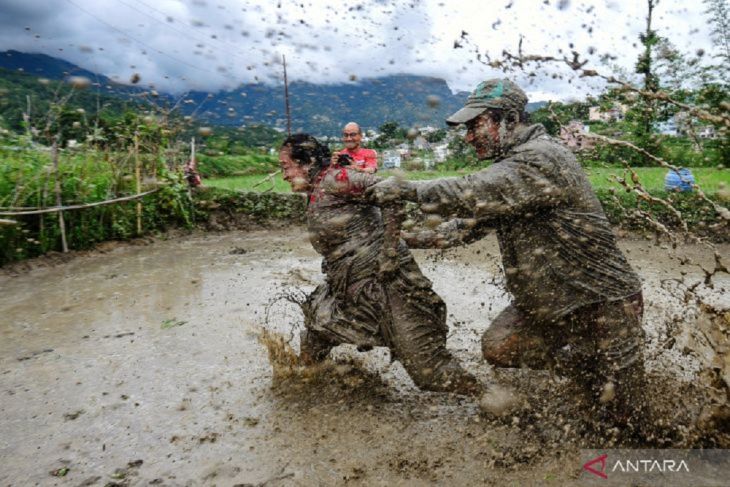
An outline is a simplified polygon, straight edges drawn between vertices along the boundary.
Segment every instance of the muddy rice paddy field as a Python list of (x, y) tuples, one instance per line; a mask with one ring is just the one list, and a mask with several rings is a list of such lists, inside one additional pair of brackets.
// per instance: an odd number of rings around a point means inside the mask
[[(607, 440), (588, 434), (564, 382), (547, 372), (519, 370), (495, 371), (480, 361), (479, 336), (509, 299), (501, 283), (498, 248), (493, 237), (468, 247), (443, 252), (414, 251), (419, 263), (449, 307), (449, 347), (484, 383), (508, 383), (523, 398), (520, 409), (498, 418), (483, 414), (474, 398), (418, 392), (398, 362), (391, 363), (385, 348), (361, 353), (345, 345), (333, 351), (333, 363), (315, 373), (272, 382), (274, 368), (259, 335), (264, 328), (295, 340), (303, 318), (293, 303), (275, 296), (305, 294), (321, 281), (320, 262), (300, 226), (287, 229), (178, 236), (146, 245), (112, 245), (64, 263), (15, 272), (5, 270), (0, 281), (0, 485), (426, 485), (562, 485), (581, 482), (580, 448), (608, 447)], [(686, 302), (673, 279), (684, 275), (689, 285), (705, 277), (699, 268), (672, 257), (671, 249), (636, 237), (620, 243), (644, 281), (646, 308), (644, 323), (649, 338), (648, 371), (663, 379), (653, 393), (662, 404), (668, 438), (654, 440), (675, 447), (699, 445), (730, 448), (722, 439), (696, 440), (691, 430), (700, 409), (691, 396), (701, 361), (687, 352), (681, 335), (667, 336), (667, 325), (691, 327), (700, 315), (695, 304)], [(717, 310), (730, 310), (729, 275), (717, 274), (713, 289), (698, 288), (703, 300)], [(713, 255), (700, 246), (685, 246), (676, 253), (712, 269)], [(730, 255), (730, 245), (719, 246), (720, 254)]]

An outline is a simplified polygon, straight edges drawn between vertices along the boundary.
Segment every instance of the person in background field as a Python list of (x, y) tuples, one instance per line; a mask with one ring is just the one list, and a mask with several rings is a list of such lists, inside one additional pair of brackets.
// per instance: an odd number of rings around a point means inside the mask
[(377, 154), (375, 150), (363, 148), (361, 147), (362, 139), (362, 132), (360, 126), (354, 122), (350, 122), (345, 125), (342, 135), (343, 141), (345, 148), (340, 151), (332, 155), (332, 164), (338, 163), (339, 157), (343, 155), (349, 156), (352, 160), (349, 166), (356, 170), (371, 174), (375, 173), (378, 167), (377, 160)]
[(399, 360), (418, 387), (426, 390), (475, 395), (482, 391), (475, 377), (465, 371), (446, 348), (446, 305), (431, 287), (431, 283), (422, 273), (410, 252), (400, 237), (399, 210), (393, 207), (381, 208), (364, 198), (364, 190), (381, 180), (376, 176), (355, 170), (352, 166), (331, 165), (329, 149), (307, 134), (297, 134), (286, 138), (280, 150), (280, 161), (284, 178), (295, 192), (305, 192), (308, 198), (307, 213), (308, 230), (312, 245), (323, 258), (322, 270), (326, 277), (325, 283), (318, 286), (303, 305), (305, 328), (302, 332), (300, 358), (306, 365), (322, 361), (332, 348), (340, 344), (354, 344), (362, 351), (377, 346), (389, 346), (393, 358)]
[(481, 339), (484, 358), (495, 367), (518, 367), (522, 365), (540, 368), (556, 363), (582, 389), (586, 405), (616, 425), (640, 430), (646, 421), (644, 354), (643, 306), (641, 281), (617, 245), (611, 226), (581, 166), (571, 152), (547, 134), (542, 125), (525, 123), (526, 94), (508, 79), (490, 79), (479, 84), (463, 108), (447, 119), (449, 125), (467, 124), (466, 141), (474, 147), (480, 160), (492, 159), (494, 164), (473, 174), (457, 178), (441, 178), (417, 183), (390, 178), (368, 189), (374, 201), (381, 205), (404, 200), (416, 201), (424, 212), (437, 214), (448, 219), (430, 239), (436, 243), (470, 242), (484, 237), (491, 228), (496, 230), (507, 287), (514, 300), (495, 318)]

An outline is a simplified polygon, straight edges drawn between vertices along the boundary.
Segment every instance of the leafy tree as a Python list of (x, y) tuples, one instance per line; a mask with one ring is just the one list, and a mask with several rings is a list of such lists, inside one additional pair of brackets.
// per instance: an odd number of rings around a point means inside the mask
[(398, 123), (394, 121), (388, 121), (380, 126), (378, 130), (380, 134), (374, 141), (373, 144), (376, 148), (384, 148), (396, 141), (403, 140), (406, 136), (406, 129), (400, 127)]
[[(626, 120), (632, 122), (635, 142), (639, 147), (650, 153), (657, 154), (660, 147), (656, 138), (653, 133), (654, 129), (654, 124), (657, 118), (657, 102), (652, 96), (641, 96), (633, 104), (627, 115)], [(652, 94), (659, 92), (659, 80), (655, 72), (653, 53), (661, 38), (652, 27), (653, 15), (659, 0), (647, 0), (646, 28), (639, 36), (640, 41), (644, 48), (637, 61), (634, 72), (643, 76), (643, 91)], [(648, 157), (642, 155), (641, 159), (644, 165), (648, 165), (650, 161)]]
[[(712, 27), (711, 34), (715, 46), (718, 52), (713, 56), (720, 60), (720, 65), (725, 76), (730, 68), (730, 9), (727, 0), (702, 0), (708, 9), (704, 12), (709, 15)], [(727, 81), (727, 75), (723, 78)]]
[(447, 133), (445, 129), (438, 129), (430, 133), (425, 136), (426, 140), (430, 143), (437, 143), (443, 141), (445, 138)]
[(559, 102), (551, 103), (542, 107), (530, 114), (530, 120), (534, 123), (541, 123), (546, 129), (549, 134), (555, 136), (559, 134), (560, 125), (565, 125), (574, 120), (579, 120), (584, 121), (588, 119), (589, 109), (593, 102), (590, 98), (584, 102), (563, 103)]

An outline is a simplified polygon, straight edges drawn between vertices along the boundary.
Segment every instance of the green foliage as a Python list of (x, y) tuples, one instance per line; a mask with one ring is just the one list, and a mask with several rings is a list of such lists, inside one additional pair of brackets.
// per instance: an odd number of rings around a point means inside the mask
[(250, 175), (263, 175), (278, 170), (278, 157), (273, 155), (256, 150), (248, 149), (248, 152), (240, 155), (228, 155), (210, 156), (202, 154), (196, 157), (200, 174), (205, 178)]
[(380, 126), (378, 130), (380, 135), (373, 141), (373, 146), (378, 149), (386, 148), (393, 145), (398, 142), (402, 141), (406, 138), (407, 130), (394, 121), (387, 121)]
[(425, 138), (429, 143), (437, 143), (443, 141), (446, 137), (447, 133), (446, 129), (438, 129), (426, 135)]
[(464, 141), (464, 138), (457, 136), (452, 139), (448, 146), (448, 150), (451, 155), (449, 162), (446, 166), (451, 169), (457, 169), (463, 167), (474, 166), (479, 164), (479, 160), (473, 147)]
[[(596, 193), (610, 222), (628, 229), (637, 230), (653, 230), (653, 227), (642, 218), (637, 216), (636, 210), (648, 213), (656, 220), (670, 229), (675, 230), (681, 228), (681, 223), (666, 205), (639, 200), (634, 193), (630, 193), (608, 189), (599, 189)], [(653, 195), (664, 199), (681, 214), (682, 219), (687, 225), (689, 229), (703, 235), (711, 235), (722, 240), (726, 240), (730, 236), (726, 234), (717, 234), (712, 231), (712, 226), (722, 221), (721, 217), (717, 214), (711, 206), (694, 193), (668, 193), (661, 191)]]
[(201, 144), (201, 152), (210, 155), (224, 154), (229, 155), (248, 155), (252, 153), (252, 148), (257, 148), (262, 151), (271, 148), (278, 148), (283, 142), (286, 135), (270, 127), (262, 125), (253, 125), (245, 127), (229, 127), (217, 126), (212, 128), (212, 134), (201, 138), (197, 132), (191, 131), (183, 135), (188, 138), (194, 136)]
[[(103, 114), (121, 113), (128, 107), (134, 107), (135, 103), (113, 96), (102, 93), (100, 87), (93, 87), (83, 90), (77, 90), (62, 81), (52, 81), (41, 79), (27, 74), (0, 68), (0, 116), (11, 130), (24, 131), (28, 128), (24, 123), (23, 113), (29, 114), (31, 126), (43, 132), (49, 120), (52, 105), (56, 104), (65, 97), (69, 97), (61, 116), (71, 117), (72, 121), (82, 121), (72, 114), (78, 109), (82, 109), (85, 117), (94, 118)], [(83, 136), (77, 140), (84, 140)]]
[(542, 124), (550, 135), (557, 136), (559, 133), (560, 125), (566, 125), (573, 120), (578, 120), (583, 121), (588, 119), (589, 113), (589, 108), (593, 103), (593, 99), (589, 99), (584, 102), (574, 102), (570, 103), (552, 102), (538, 109), (530, 114), (530, 122)]
[[(135, 193), (134, 161), (125, 154), (62, 151), (60, 155), (58, 176), (61, 182), (61, 198), (64, 206), (95, 202)], [(55, 175), (49, 151), (20, 146), (0, 147), (0, 157), (4, 162), (0, 168), (0, 207), (56, 207), (56, 198), (54, 190)], [(155, 154), (142, 153), (141, 157), (145, 175), (157, 174), (155, 185), (160, 186), (158, 191), (142, 199), (142, 220), (143, 232), (163, 230), (170, 225), (190, 226), (194, 223), (191, 202), (186, 185), (180, 174), (166, 170), (165, 165), (159, 165)], [(131, 201), (64, 212), (67, 242), (70, 249), (87, 249), (102, 241), (113, 239), (126, 239), (136, 236), (136, 201)], [(57, 212), (40, 215), (15, 216), (18, 225), (0, 227), (0, 265), (17, 260), (36, 256), (50, 251), (61, 250), (61, 234)], [(143, 191), (155, 186), (146, 186)]]
[(205, 219), (211, 211), (221, 211), (228, 214), (242, 214), (255, 221), (262, 222), (274, 219), (283, 219), (302, 222), (305, 220), (306, 204), (305, 199), (299, 194), (283, 193), (269, 193), (234, 191), (211, 187), (207, 187), (195, 193), (196, 205), (199, 210), (198, 218)]

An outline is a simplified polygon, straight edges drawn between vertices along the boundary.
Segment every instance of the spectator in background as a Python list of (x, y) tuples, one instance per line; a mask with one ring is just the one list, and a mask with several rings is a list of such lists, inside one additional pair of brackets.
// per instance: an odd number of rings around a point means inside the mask
[(375, 150), (365, 148), (361, 147), (362, 139), (362, 131), (359, 125), (354, 122), (348, 122), (343, 129), (342, 137), (345, 148), (340, 151), (332, 155), (332, 165), (337, 164), (341, 155), (348, 155), (352, 160), (350, 166), (355, 170), (371, 174), (377, 172), (377, 154)]

